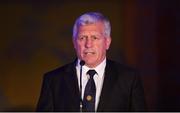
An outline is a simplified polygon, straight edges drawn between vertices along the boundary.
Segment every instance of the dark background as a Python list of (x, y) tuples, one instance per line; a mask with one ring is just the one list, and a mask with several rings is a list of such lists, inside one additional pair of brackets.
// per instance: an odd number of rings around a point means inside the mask
[(1, 1), (0, 8), (0, 20), (1, 24), (0, 43), (0, 57), (1, 61), (0, 72), (0, 111), (34, 111), (39, 97), (43, 74), (48, 71), (68, 63), (75, 58), (75, 54), (72, 44), (72, 27), (76, 18), (87, 11), (96, 11), (101, 12), (110, 19), (112, 26), (112, 44), (108, 53), (108, 57), (120, 62), (125, 63), (139, 70), (141, 74), (145, 90), (145, 93), (148, 107), (148, 111), (180, 111), (180, 30), (180, 0), (108, 0), (93, 0), (89, 1), (79, 0), (56, 0), (52, 1), (42, 0), (20, 0), (18, 1), (10, 0), (8, 1)]

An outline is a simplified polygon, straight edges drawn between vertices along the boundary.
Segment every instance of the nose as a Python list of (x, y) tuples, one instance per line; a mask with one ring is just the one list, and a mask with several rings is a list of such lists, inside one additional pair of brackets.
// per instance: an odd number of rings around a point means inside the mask
[(92, 40), (90, 38), (86, 38), (85, 47), (88, 48), (92, 47)]

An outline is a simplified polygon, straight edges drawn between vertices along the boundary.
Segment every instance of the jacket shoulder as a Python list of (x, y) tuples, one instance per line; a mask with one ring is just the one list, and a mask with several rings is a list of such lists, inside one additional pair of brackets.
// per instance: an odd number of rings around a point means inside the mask
[(130, 81), (134, 79), (140, 78), (140, 74), (138, 70), (134, 68), (127, 65), (128, 64), (123, 64), (115, 61), (109, 60), (108, 60), (106, 69), (110, 74), (111, 72), (113, 76), (117, 79), (121, 79), (126, 81), (127, 79), (127, 81), (130, 80)]
[(44, 76), (44, 78), (49, 78), (56, 77), (54, 78), (59, 77), (67, 74), (64, 73), (66, 73), (72, 72), (73, 69), (75, 69), (75, 65), (74, 62), (70, 63), (69, 63), (57, 68), (45, 73)]
[(137, 72), (137, 69), (134, 68), (129, 66), (129, 65), (121, 63), (111, 60), (107, 60), (107, 63), (108, 67), (109, 67), (115, 70), (120, 71), (122, 71), (125, 72), (123, 71), (127, 72), (125, 71), (130, 72)]

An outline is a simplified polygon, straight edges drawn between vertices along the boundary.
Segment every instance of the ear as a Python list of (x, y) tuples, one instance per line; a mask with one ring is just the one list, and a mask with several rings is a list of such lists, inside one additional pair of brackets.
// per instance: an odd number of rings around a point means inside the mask
[(106, 50), (108, 50), (111, 44), (111, 37), (106, 37), (106, 43), (105, 41), (106, 45)]
[(76, 49), (77, 45), (76, 43), (76, 39), (73, 37), (72, 36), (72, 40), (74, 48)]

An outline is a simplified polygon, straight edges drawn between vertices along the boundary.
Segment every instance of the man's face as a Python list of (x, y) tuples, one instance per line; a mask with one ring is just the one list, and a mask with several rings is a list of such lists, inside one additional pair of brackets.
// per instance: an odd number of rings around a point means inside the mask
[(74, 47), (76, 51), (76, 53), (79, 59), (84, 60), (87, 66), (91, 68), (95, 67), (103, 61), (106, 56), (106, 50), (108, 50), (111, 42), (111, 38), (109, 37), (105, 37), (103, 34), (104, 29), (104, 25), (100, 22), (93, 24), (88, 25), (80, 26), (77, 37), (74, 39), (73, 40)]

